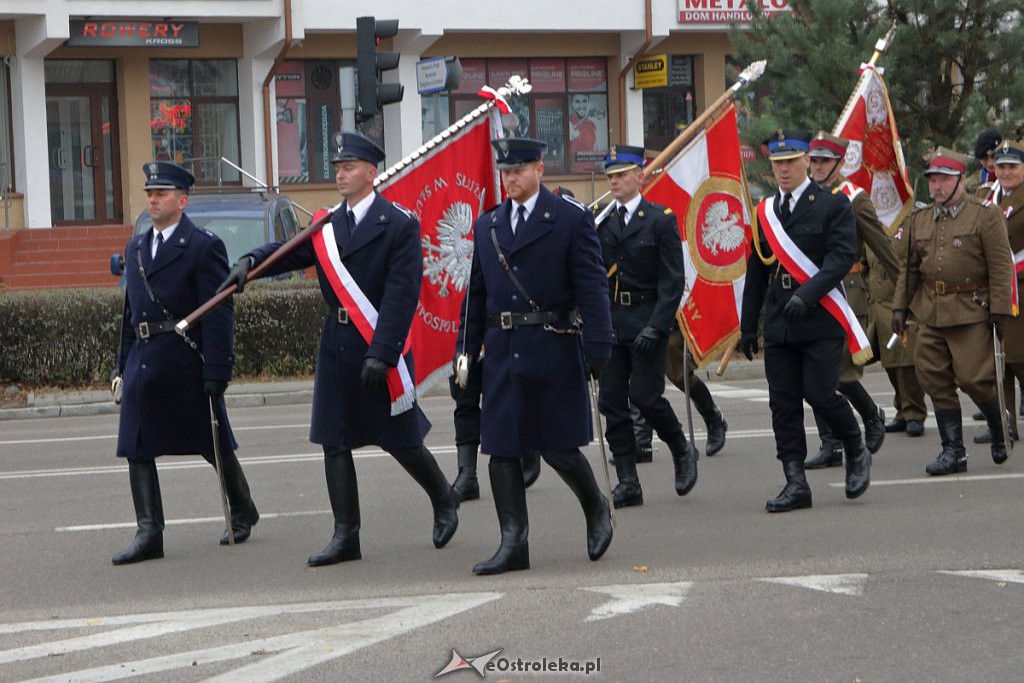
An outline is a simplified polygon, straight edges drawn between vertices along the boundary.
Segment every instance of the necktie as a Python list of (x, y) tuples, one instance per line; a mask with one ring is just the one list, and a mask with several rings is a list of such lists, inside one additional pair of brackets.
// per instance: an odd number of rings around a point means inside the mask
[(351, 209), (348, 209), (347, 216), (349, 221), (350, 229), (350, 233), (354, 233), (356, 228), (356, 219), (354, 213)]
[(162, 232), (157, 232), (157, 236), (153, 252), (153, 259), (155, 259), (160, 250), (160, 248), (164, 242)]
[(525, 224), (526, 220), (526, 209), (524, 205), (519, 205), (516, 214), (517, 218), (516, 223), (513, 227), (513, 235), (520, 227)]
[(620, 219), (621, 224), (624, 228), (627, 223), (627, 217), (628, 209), (623, 205), (618, 206), (618, 212)]
[(784, 221), (789, 219), (791, 214), (790, 202), (792, 195), (789, 193), (785, 193), (782, 200), (780, 208), (780, 212), (781, 216)]

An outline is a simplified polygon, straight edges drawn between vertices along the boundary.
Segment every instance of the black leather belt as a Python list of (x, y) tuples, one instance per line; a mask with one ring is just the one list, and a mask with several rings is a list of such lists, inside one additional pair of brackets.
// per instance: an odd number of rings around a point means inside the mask
[(328, 306), (330, 317), (336, 320), (340, 324), (347, 325), (351, 322), (348, 310), (342, 307)]
[(552, 311), (536, 311), (534, 312), (504, 312), (494, 315), (488, 315), (487, 322), (489, 327), (497, 327), (507, 331), (518, 327), (529, 326), (548, 325), (567, 322), (566, 317)]
[(657, 291), (621, 291), (621, 290), (612, 294), (612, 302), (624, 306), (633, 306), (648, 303), (654, 303), (657, 299)]
[(143, 322), (133, 327), (136, 338), (144, 340), (156, 335), (173, 331), (181, 319), (170, 319), (157, 322)]

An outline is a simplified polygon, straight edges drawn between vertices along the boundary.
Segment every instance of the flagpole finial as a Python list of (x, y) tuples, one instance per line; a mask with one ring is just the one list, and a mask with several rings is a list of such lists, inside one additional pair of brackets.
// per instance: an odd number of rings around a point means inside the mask
[(766, 67), (766, 60), (760, 60), (754, 62), (749, 65), (740, 73), (737, 85), (745, 85), (756, 80), (762, 76)]

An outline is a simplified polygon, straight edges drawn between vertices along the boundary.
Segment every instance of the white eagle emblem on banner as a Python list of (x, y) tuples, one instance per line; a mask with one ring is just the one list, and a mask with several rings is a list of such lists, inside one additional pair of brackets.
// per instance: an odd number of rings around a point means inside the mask
[(745, 238), (744, 226), (741, 221), (742, 217), (735, 213), (730, 214), (728, 203), (723, 200), (713, 202), (704, 215), (703, 228), (701, 236), (703, 246), (709, 250), (712, 255), (717, 255), (721, 252), (729, 252), (743, 245)]
[(429, 235), (422, 236), (422, 244), (425, 251), (424, 264), (424, 275), (432, 285), (438, 285), (438, 296), (447, 297), (450, 292), (449, 285), (459, 292), (464, 291), (469, 281), (473, 250), (473, 241), (468, 237), (472, 229), (473, 217), (471, 204), (464, 202), (455, 202), (446, 210), (437, 225), (437, 244), (433, 243)]

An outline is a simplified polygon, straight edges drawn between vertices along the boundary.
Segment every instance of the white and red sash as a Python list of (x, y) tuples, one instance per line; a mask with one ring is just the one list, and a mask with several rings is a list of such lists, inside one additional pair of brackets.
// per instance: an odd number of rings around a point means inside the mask
[[(341, 260), (332, 224), (328, 221), (321, 230), (315, 233), (312, 240), (317, 258), (333, 291), (342, 305), (348, 312), (350, 320), (367, 344), (371, 344), (378, 318), (378, 312), (362, 291)], [(404, 358), (411, 345), (407, 337), (397, 365), (387, 371), (387, 382), (391, 406), (391, 415), (396, 416), (414, 407), (415, 388), (409, 368)]]
[(843, 180), (838, 186), (840, 190), (851, 202), (857, 195), (865, 192), (865, 190), (859, 186), (856, 185), (848, 180)]
[[(785, 231), (781, 220), (777, 215), (770, 199), (765, 199), (758, 204), (757, 211), (760, 225), (773, 253), (785, 270), (802, 285), (818, 273), (819, 269), (796, 245)], [(843, 294), (837, 288), (833, 288), (818, 302), (836, 319), (846, 332), (847, 343), (854, 361), (857, 365), (862, 365), (872, 358), (872, 351), (865, 333)]]
[(1024, 274), (1024, 249), (1013, 254), (1014, 276), (1011, 281), (1011, 306), (1013, 315), (1016, 316), (1019, 314), (1019, 301), (1018, 278)]

